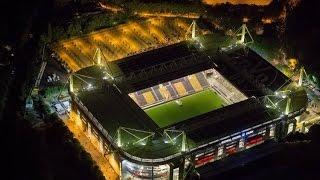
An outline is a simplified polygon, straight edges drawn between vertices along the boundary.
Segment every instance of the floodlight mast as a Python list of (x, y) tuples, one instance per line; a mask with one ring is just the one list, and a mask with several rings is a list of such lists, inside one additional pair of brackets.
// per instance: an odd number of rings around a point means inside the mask
[[(169, 139), (172, 144), (174, 143), (174, 139), (176, 139), (181, 136), (182, 137), (181, 144), (181, 151), (184, 152), (187, 150), (186, 145), (186, 133), (184, 131), (171, 129), (165, 129), (164, 131), (164, 135)], [(169, 132), (174, 133), (178, 133), (180, 134), (176, 135), (173, 139), (168, 133)]]
[(166, 129), (164, 132), (165, 136), (169, 139), (171, 143), (174, 143), (172, 138), (170, 136), (166, 131)]
[(286, 106), (285, 113), (287, 116), (290, 112), (291, 108), (291, 98), (289, 97), (288, 96)]
[[(250, 43), (253, 43), (254, 42), (253, 38), (250, 33), (246, 25), (247, 24), (243, 24), (236, 32), (236, 36), (240, 36), (240, 40), (237, 41), (237, 44), (246, 45)], [(245, 37), (247, 33), (248, 35), (250, 39), (250, 40), (246, 42), (246, 38)]]
[(73, 75), (71, 74), (69, 78), (70, 83), (69, 86), (70, 84), (69, 88), (70, 92), (74, 92), (73, 83)]
[[(265, 101), (267, 108), (271, 108), (269, 107), (276, 109), (279, 103), (285, 100), (286, 100), (286, 105), (284, 110), (285, 111), (281, 113), (287, 115), (290, 113), (291, 109), (292, 100), (290, 92), (291, 93), (292, 91), (290, 90), (285, 90), (281, 91), (276, 91), (274, 95), (271, 95), (265, 96), (264, 102)], [(282, 99), (277, 102), (275, 103), (268, 97), (272, 97), (270, 96), (274, 96)], [(267, 105), (270, 104), (271, 104), (271, 106)]]
[(298, 86), (302, 86), (304, 78), (305, 77), (307, 77), (307, 74), (303, 66), (302, 68), (301, 66), (300, 71), (299, 77)]
[[(107, 65), (104, 67), (109, 68), (107, 69), (111, 72), (109, 73), (110, 72), (105, 72), (107, 76), (109, 76), (113, 81), (114, 79), (114, 77), (110, 74), (112, 74), (111, 69), (108, 64), (107, 59), (102, 51), (100, 47), (97, 47), (94, 54), (93, 59), (93, 61), (97, 63), (97, 65), (101, 66), (103, 65)], [(102, 64), (102, 58), (103, 58), (105, 63)]]
[[(121, 147), (123, 145), (122, 142), (122, 134), (121, 136), (122, 131), (130, 135), (130, 136), (135, 138), (136, 140), (132, 141), (134, 142), (129, 142), (132, 143), (134, 145), (144, 141), (148, 139), (149, 138), (153, 137), (155, 133), (153, 132), (146, 131), (135, 129), (123, 127), (119, 127), (117, 130), (117, 143), (118, 147)], [(136, 132), (147, 134), (141, 138), (133, 133), (138, 133)], [(142, 144), (144, 145), (147, 143)]]
[(101, 65), (102, 55), (101, 49), (98, 47), (95, 52), (94, 55), (93, 59), (95, 60), (98, 65)]
[(121, 139), (121, 135), (120, 128), (118, 128), (117, 131), (117, 143), (118, 147), (121, 147), (122, 146)]
[(182, 144), (181, 151), (184, 152), (186, 151), (186, 135), (184, 131), (182, 133)]
[(188, 39), (188, 36), (191, 30), (191, 37), (192, 39), (196, 38), (196, 22), (194, 19), (191, 24), (187, 30), (186, 35), (185, 33), (185, 38)]
[(194, 40), (195, 36), (195, 32), (196, 28), (195, 30), (196, 23), (194, 19), (192, 23), (193, 24), (192, 29), (192, 37)]
[(242, 29), (240, 42), (242, 45), (245, 41), (245, 35), (246, 31), (245, 33), (246, 28), (245, 30), (245, 24), (243, 24), (241, 28)]
[[(228, 51), (232, 49), (236, 46), (238, 47), (240, 46), (244, 48), (245, 50), (246, 45), (254, 42), (254, 40), (250, 33), (250, 32), (245, 23), (232, 35), (232, 41), (235, 43), (231, 43), (229, 46), (223, 47), (220, 49), (223, 51)], [(246, 40), (246, 35), (250, 36), (249, 37), (249, 40)], [(240, 35), (240, 39), (238, 38)]]
[[(73, 75), (88, 85), (89, 88), (93, 87), (92, 86), (92, 84), (91, 84), (83, 79), (84, 78), (80, 78), (83, 77), (93, 79), (97, 79), (89, 76), (87, 76), (75, 73), (74, 74), (73, 72), (72, 77)], [(74, 90), (73, 87), (73, 79), (72, 82), (72, 92)]]
[(265, 96), (265, 103), (267, 104), (271, 104), (271, 106), (269, 107), (275, 108), (273, 109), (277, 108), (276, 104), (267, 96)]

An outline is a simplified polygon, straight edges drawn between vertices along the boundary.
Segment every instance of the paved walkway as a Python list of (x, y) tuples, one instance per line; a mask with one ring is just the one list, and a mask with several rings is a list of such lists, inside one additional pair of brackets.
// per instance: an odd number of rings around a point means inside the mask
[(119, 178), (118, 174), (114, 171), (107, 159), (97, 150), (84, 133), (84, 132), (79, 129), (70, 119), (64, 121), (67, 126), (69, 129), (74, 135), (74, 137), (78, 139), (80, 143), (89, 154), (90, 152), (90, 154), (92, 158), (97, 164), (105, 177), (108, 180), (118, 180)]

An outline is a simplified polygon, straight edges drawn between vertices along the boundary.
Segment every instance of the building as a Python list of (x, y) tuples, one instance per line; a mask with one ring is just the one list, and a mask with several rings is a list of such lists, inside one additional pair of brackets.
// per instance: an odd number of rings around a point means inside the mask
[(205, 164), (214, 162), (231, 155), (268, 141), (276, 141), (295, 130), (296, 119), (305, 109), (307, 102), (306, 92), (257, 54), (249, 49), (244, 49), (240, 46), (233, 46), (226, 51), (220, 50), (226, 39), (211, 34), (202, 36), (107, 63), (90, 66), (81, 69), (73, 74), (70, 79), (70, 93), (72, 97), (71, 119), (83, 130), (96, 146), (108, 159), (122, 179), (128, 179), (129, 177), (155, 179), (183, 179), (192, 169), (201, 167)]

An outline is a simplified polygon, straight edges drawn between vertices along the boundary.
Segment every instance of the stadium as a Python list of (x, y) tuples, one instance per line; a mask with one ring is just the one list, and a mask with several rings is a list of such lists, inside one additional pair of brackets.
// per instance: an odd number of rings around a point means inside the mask
[(194, 22), (189, 26), (187, 21), (179, 19), (149, 19), (148, 22), (133, 22), (77, 38), (61, 42), (53, 47), (64, 65), (73, 73), (70, 77), (70, 93), (72, 100), (71, 120), (83, 130), (100, 152), (104, 154), (122, 179), (136, 178), (147, 179), (183, 179), (193, 170), (204, 166), (268, 141), (276, 141), (293, 131), (297, 120), (306, 107), (307, 96), (303, 88), (289, 79), (255, 52), (246, 47), (244, 42), (246, 27), (242, 27), (243, 33), (241, 39), (233, 41), (223, 35), (215, 33), (200, 35), (200, 31), (196, 32)]

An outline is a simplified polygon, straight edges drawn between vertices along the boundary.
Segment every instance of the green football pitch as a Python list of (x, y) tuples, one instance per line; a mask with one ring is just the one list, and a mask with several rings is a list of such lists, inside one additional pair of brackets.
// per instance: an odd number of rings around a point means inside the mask
[(182, 104), (177, 103), (175, 100), (158, 105), (144, 110), (153, 121), (155, 121), (158, 126), (162, 128), (185, 120), (194, 117), (198, 115), (203, 114), (218, 108), (222, 107), (224, 103), (223, 99), (213, 91), (209, 89), (197, 93), (179, 99)]

